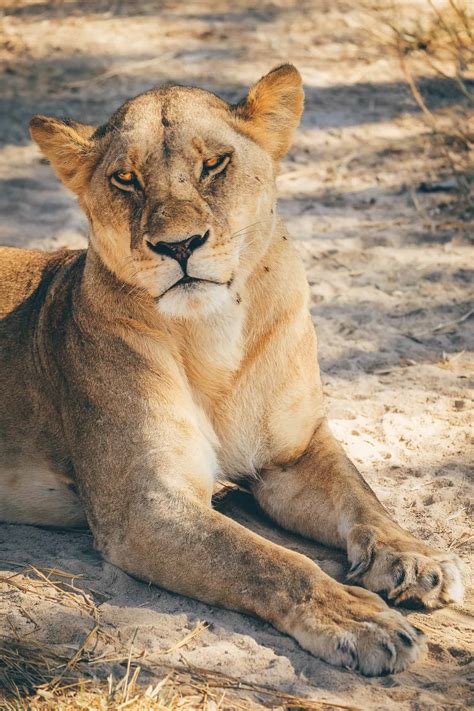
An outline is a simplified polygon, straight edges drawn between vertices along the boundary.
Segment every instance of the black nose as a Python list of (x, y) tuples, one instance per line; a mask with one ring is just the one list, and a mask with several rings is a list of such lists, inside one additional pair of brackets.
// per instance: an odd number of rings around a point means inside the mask
[(185, 272), (188, 260), (193, 252), (207, 241), (209, 237), (209, 230), (207, 230), (204, 235), (200, 235), (196, 234), (184, 240), (173, 242), (160, 242), (154, 243), (147, 241), (148, 246), (153, 252), (176, 259)]

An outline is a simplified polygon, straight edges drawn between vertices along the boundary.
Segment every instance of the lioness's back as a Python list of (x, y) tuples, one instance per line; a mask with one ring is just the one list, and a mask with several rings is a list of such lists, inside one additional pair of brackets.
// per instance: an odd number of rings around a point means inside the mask
[(49, 406), (44, 390), (45, 386), (35, 366), (38, 340), (42, 340), (38, 320), (50, 285), (61, 268), (77, 258), (79, 252), (65, 251), (51, 253), (13, 248), (0, 248), (0, 400), (2, 404), (0, 411), (0, 520), (63, 526), (80, 526), (84, 524), (84, 516), (77, 495), (69, 488), (69, 481), (59, 467), (53, 465), (57, 446), (51, 433), (49, 439), (52, 443), (49, 449), (38, 443), (41, 433), (57, 430), (53, 411)]
[(19, 424), (13, 421), (20, 418), (18, 410), (22, 412), (21, 425), (31, 418), (33, 391), (41, 390), (44, 385), (38, 375), (37, 351), (39, 342), (44, 342), (44, 325), (41, 319), (50, 286), (71, 262), (77, 261), (81, 252), (64, 250), (50, 253), (38, 251), (9, 248), (0, 248), (0, 386), (2, 393), (3, 411), (0, 415), (0, 439), (4, 439), (11, 427), (18, 428)]
[(78, 252), (68, 251), (52, 252), (52, 253), (8, 247), (0, 247), (0, 318), (3, 318), (21, 306), (36, 292), (43, 279), (49, 274), (78, 254)]

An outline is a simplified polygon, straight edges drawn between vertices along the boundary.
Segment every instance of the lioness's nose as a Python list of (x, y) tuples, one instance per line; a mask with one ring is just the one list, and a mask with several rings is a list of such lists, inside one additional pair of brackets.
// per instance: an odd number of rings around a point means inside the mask
[(202, 235), (196, 234), (186, 239), (175, 242), (166, 242), (160, 241), (156, 243), (147, 241), (148, 247), (155, 253), (167, 256), (176, 260), (185, 271), (187, 262), (193, 252), (207, 241), (209, 237), (209, 229)]

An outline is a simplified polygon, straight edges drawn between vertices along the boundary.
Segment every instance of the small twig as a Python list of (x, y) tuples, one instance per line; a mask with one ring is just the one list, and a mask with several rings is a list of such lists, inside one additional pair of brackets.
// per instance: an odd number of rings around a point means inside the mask
[(68, 662), (66, 666), (66, 670), (73, 668), (81, 657), (83, 652), (85, 648), (89, 642), (99, 629), (97, 624), (88, 634), (80, 647), (74, 655)]
[(20, 611), (25, 617), (31, 621), (31, 622), (35, 627), (35, 629), (31, 632), (35, 632), (38, 628), (39, 630), (40, 626), (28, 612), (28, 611), (23, 608), (24, 607), (19, 606)]
[(450, 549), (456, 549), (474, 540), (474, 534), (470, 534), (466, 531), (461, 534), (458, 538), (454, 539), (448, 547)]
[(403, 52), (399, 48), (399, 60), (403, 74), (410, 88), (412, 94), (417, 104), (426, 117), (433, 131), (437, 132), (436, 120), (434, 116), (427, 106), (410, 71), (408, 69)]
[(174, 645), (169, 648), (158, 653), (160, 655), (166, 655), (171, 653), (183, 647), (187, 644), (193, 639), (204, 631), (208, 628), (208, 624), (204, 622), (198, 622), (194, 629), (190, 631), (187, 635)]
[(165, 61), (174, 57), (175, 52), (168, 52), (156, 58), (123, 64), (110, 69), (94, 77), (72, 82), (66, 84), (66, 88), (77, 88), (86, 85), (91, 85), (122, 74), (132, 73), (136, 70), (162, 64)]
[(435, 333), (451, 326), (457, 325), (465, 321), (471, 317), (474, 313), (474, 308), (469, 311), (460, 317), (459, 318), (441, 323), (431, 329), (428, 329), (419, 333), (418, 336), (425, 335), (431, 333)]

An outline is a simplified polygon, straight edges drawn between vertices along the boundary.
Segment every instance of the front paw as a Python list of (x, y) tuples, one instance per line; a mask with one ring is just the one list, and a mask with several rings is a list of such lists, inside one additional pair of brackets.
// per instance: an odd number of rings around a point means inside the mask
[(333, 583), (324, 596), (306, 606), (303, 611), (299, 610), (290, 633), (295, 637), (301, 646), (331, 664), (348, 668), (368, 676), (375, 676), (396, 673), (404, 670), (416, 660), (425, 647), (425, 638), (422, 632), (410, 624), (399, 612), (390, 609), (382, 599), (376, 595), (360, 588)]
[(454, 602), (461, 602), (463, 597), (462, 563), (456, 555), (451, 553), (442, 553), (431, 548), (408, 535), (404, 536), (397, 531), (392, 538), (385, 532), (369, 525), (358, 525), (353, 528), (348, 539), (348, 554), (351, 564), (348, 579), (384, 596), (395, 604), (435, 609)]

